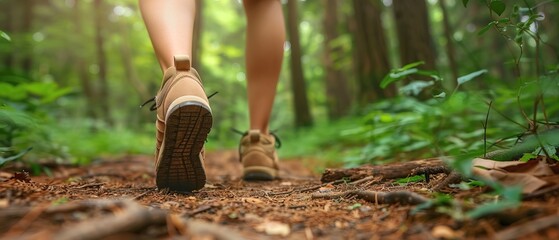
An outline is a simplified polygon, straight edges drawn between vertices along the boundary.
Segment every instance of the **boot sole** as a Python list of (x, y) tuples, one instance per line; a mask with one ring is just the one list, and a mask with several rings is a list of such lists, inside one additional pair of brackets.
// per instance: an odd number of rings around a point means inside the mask
[(171, 191), (184, 192), (189, 192), (203, 188), (206, 181), (206, 177), (200, 153), (211, 129), (213, 120), (210, 108), (201, 102), (195, 101), (187, 101), (175, 105), (169, 111), (165, 125), (165, 133), (159, 162), (156, 171), (156, 184), (159, 189), (167, 189)]
[(245, 167), (243, 170), (243, 179), (247, 181), (270, 181), (274, 180), (278, 178), (278, 170), (272, 168), (260, 166), (252, 166), (250, 167)]

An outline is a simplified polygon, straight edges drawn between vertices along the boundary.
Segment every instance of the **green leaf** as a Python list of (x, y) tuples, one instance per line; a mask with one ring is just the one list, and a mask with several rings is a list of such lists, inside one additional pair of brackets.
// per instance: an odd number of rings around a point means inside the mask
[(521, 201), (522, 192), (522, 188), (518, 186), (511, 186), (503, 187), (493, 186), (496, 187), (496, 192), (503, 197), (503, 200), (496, 202), (491, 202), (485, 203), (474, 209), (470, 211), (465, 215), (471, 219), (475, 219), (491, 214), (518, 207)]
[(478, 35), (482, 35), (490, 29), (495, 23), (495, 21), (493, 21), (491, 22), (481, 29), (478, 33)]
[(492, 2), (491, 0), (490, 6), (491, 10), (500, 16), (504, 11), (506, 7), (505, 3), (501, 0), (493, 0)]
[(407, 69), (402, 71), (391, 73), (390, 72), (390, 77), (396, 79), (400, 79), (404, 77), (418, 72), (418, 70), (417, 68), (413, 68), (411, 69)]
[(414, 175), (409, 177), (397, 179), (395, 182), (400, 184), (403, 185), (404, 185), (411, 182), (420, 182), (425, 180), (425, 175)]
[(442, 92), (438, 94), (433, 96), (433, 98), (445, 98), (446, 96), (446, 92)]
[(6, 163), (10, 161), (16, 160), (24, 155), (28, 152), (32, 150), (32, 147), (28, 147), (28, 148), (22, 151), (15, 155), (5, 158), (0, 156), (0, 166), (1, 166)]
[(353, 210), (361, 207), (362, 205), (360, 203), (356, 203), (350, 206), (348, 206), (348, 210)]
[(423, 61), (420, 61), (416, 62), (410, 63), (400, 68), (396, 69), (394, 69), (388, 74), (384, 77), (380, 84), (381, 88), (385, 88), (390, 84), (412, 74), (416, 74), (417, 73), (422, 75), (426, 75), (433, 74), (433, 72), (426, 72), (418, 70), (416, 67), (425, 63)]
[(387, 87), (390, 84), (399, 80), (400, 80), (406, 76), (417, 72), (419, 70), (415, 68), (411, 68), (413, 69), (409, 69), (402, 71), (392, 72), (385, 76), (380, 85), (383, 89)]
[(460, 77), (457, 79), (458, 85), (460, 85), (473, 79), (483, 74), (489, 72), (485, 69), (483, 69)]
[(401, 68), (399, 69), (401, 70), (405, 70), (417, 67), (418, 66), (425, 64), (425, 62), (423, 61), (419, 61), (417, 62), (410, 63), (406, 65), (405, 65)]
[(467, 184), (471, 187), (483, 187), (487, 185), (482, 181), (476, 180), (471, 179)]
[(499, 19), (498, 22), (501, 23), (506, 23), (510, 22), (510, 18), (501, 18), (503, 19)]
[(11, 39), (9, 35), (2, 31), (0, 31), (0, 37), (3, 38), (8, 41), (11, 41)]
[(424, 89), (433, 85), (434, 85), (434, 81), (413, 81), (408, 84), (404, 86), (400, 89), (400, 91), (407, 95), (415, 95), (413, 96), (419, 95), (420, 92)]
[(532, 159), (536, 158), (536, 155), (535, 155), (531, 153), (524, 153), (522, 157), (519, 160), (519, 161), (524, 162), (526, 162)]
[(465, 8), (466, 6), (467, 8), (467, 5), (469, 1), (470, 0), (462, 0), (462, 2)]
[(485, 216), (489, 214), (496, 213), (513, 208), (517, 206), (517, 203), (505, 201), (501, 201), (503, 202), (492, 202), (483, 204), (470, 211), (466, 214), (467, 217), (471, 219), (476, 219)]

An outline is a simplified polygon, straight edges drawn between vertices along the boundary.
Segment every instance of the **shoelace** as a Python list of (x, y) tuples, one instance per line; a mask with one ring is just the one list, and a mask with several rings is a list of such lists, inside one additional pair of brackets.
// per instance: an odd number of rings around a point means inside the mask
[[(142, 104), (141, 103), (140, 108), (142, 108), (146, 105), (151, 102), (155, 102), (149, 107), (150, 111), (155, 111), (159, 106), (157, 105), (156, 98), (158, 96), (155, 96), (153, 97)], [(211, 98), (218, 93), (217, 91), (211, 94), (206, 98), (210, 99)]]
[[(274, 137), (275, 141), (275, 148), (279, 149), (281, 146), (282, 145), (281, 142), (280, 138), (274, 133), (278, 130), (272, 130), (271, 132), (270, 130), (270, 135), (272, 135)], [(231, 128), (232, 131), (244, 137), (245, 136), (248, 134), (248, 131), (244, 131), (244, 132), (235, 128)]]

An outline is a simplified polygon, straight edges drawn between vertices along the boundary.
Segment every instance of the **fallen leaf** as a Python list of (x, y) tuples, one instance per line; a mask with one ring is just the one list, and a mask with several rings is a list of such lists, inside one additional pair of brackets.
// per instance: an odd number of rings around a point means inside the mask
[(284, 223), (273, 221), (266, 221), (254, 227), (256, 228), (254, 229), (259, 232), (263, 232), (267, 234), (268, 235), (279, 235), (285, 237), (289, 235), (290, 233), (290, 229), (289, 225)]
[(472, 171), (475, 176), (490, 180), (496, 181), (506, 186), (518, 185), (522, 186), (522, 193), (527, 194), (532, 193), (541, 188), (549, 185), (550, 183), (539, 178), (541, 176), (548, 176), (554, 174), (552, 170), (547, 163), (537, 160), (531, 160), (527, 162), (513, 161), (496, 161), (478, 158), (473, 160), (473, 167)]
[(285, 186), (291, 186), (294, 184), (291, 182), (281, 182), (280, 185)]
[(435, 239), (454, 239), (458, 238), (458, 236), (454, 230), (447, 226), (442, 225), (438, 225), (433, 228), (431, 234)]
[(554, 174), (553, 170), (550, 168), (548, 164), (542, 161), (536, 159), (530, 160), (526, 162), (514, 161), (497, 161), (479, 158), (473, 159), (473, 166), (478, 168), (491, 169), (498, 169), (503, 170), (509, 172), (522, 173), (526, 173), (535, 176), (549, 176)]

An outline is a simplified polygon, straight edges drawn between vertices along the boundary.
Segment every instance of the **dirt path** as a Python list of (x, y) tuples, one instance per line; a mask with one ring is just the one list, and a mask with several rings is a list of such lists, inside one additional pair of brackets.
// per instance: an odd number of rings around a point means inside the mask
[[(430, 197), (427, 184), (423, 183), (414, 183), (403, 186), (396, 183), (373, 178), (359, 183), (322, 184), (317, 176), (297, 161), (283, 161), (281, 165), (281, 180), (270, 182), (245, 182), (240, 179), (241, 170), (234, 150), (208, 154), (207, 165), (208, 183), (204, 189), (190, 194), (166, 193), (154, 189), (152, 158), (148, 156), (134, 156), (96, 163), (86, 168), (63, 166), (52, 168), (52, 176), (25, 177), (21, 176), (14, 178), (14, 173), (7, 171), (0, 172), (0, 237), (7, 239), (17, 238), (30, 239), (44, 238), (71, 239), (76, 237), (87, 238), (138, 239), (165, 238), (187, 234), (190, 239), (400, 239), (434, 239), (441, 236), (460, 238), (473, 238), (503, 236), (496, 235), (543, 217), (556, 216), (559, 212), (557, 205), (559, 198), (553, 194), (526, 202), (517, 210), (475, 221), (456, 221), (443, 214), (438, 214), (431, 211), (410, 215), (412, 207), (400, 204), (378, 204), (349, 196), (332, 199), (312, 198), (312, 194), (339, 192), (360, 189), (379, 191), (409, 190)], [(559, 225), (555, 224), (541, 229), (524, 231), (529, 239), (559, 239)], [(483, 196), (480, 189), (457, 192), (456, 197)], [(138, 207), (135, 202), (147, 207)]]

